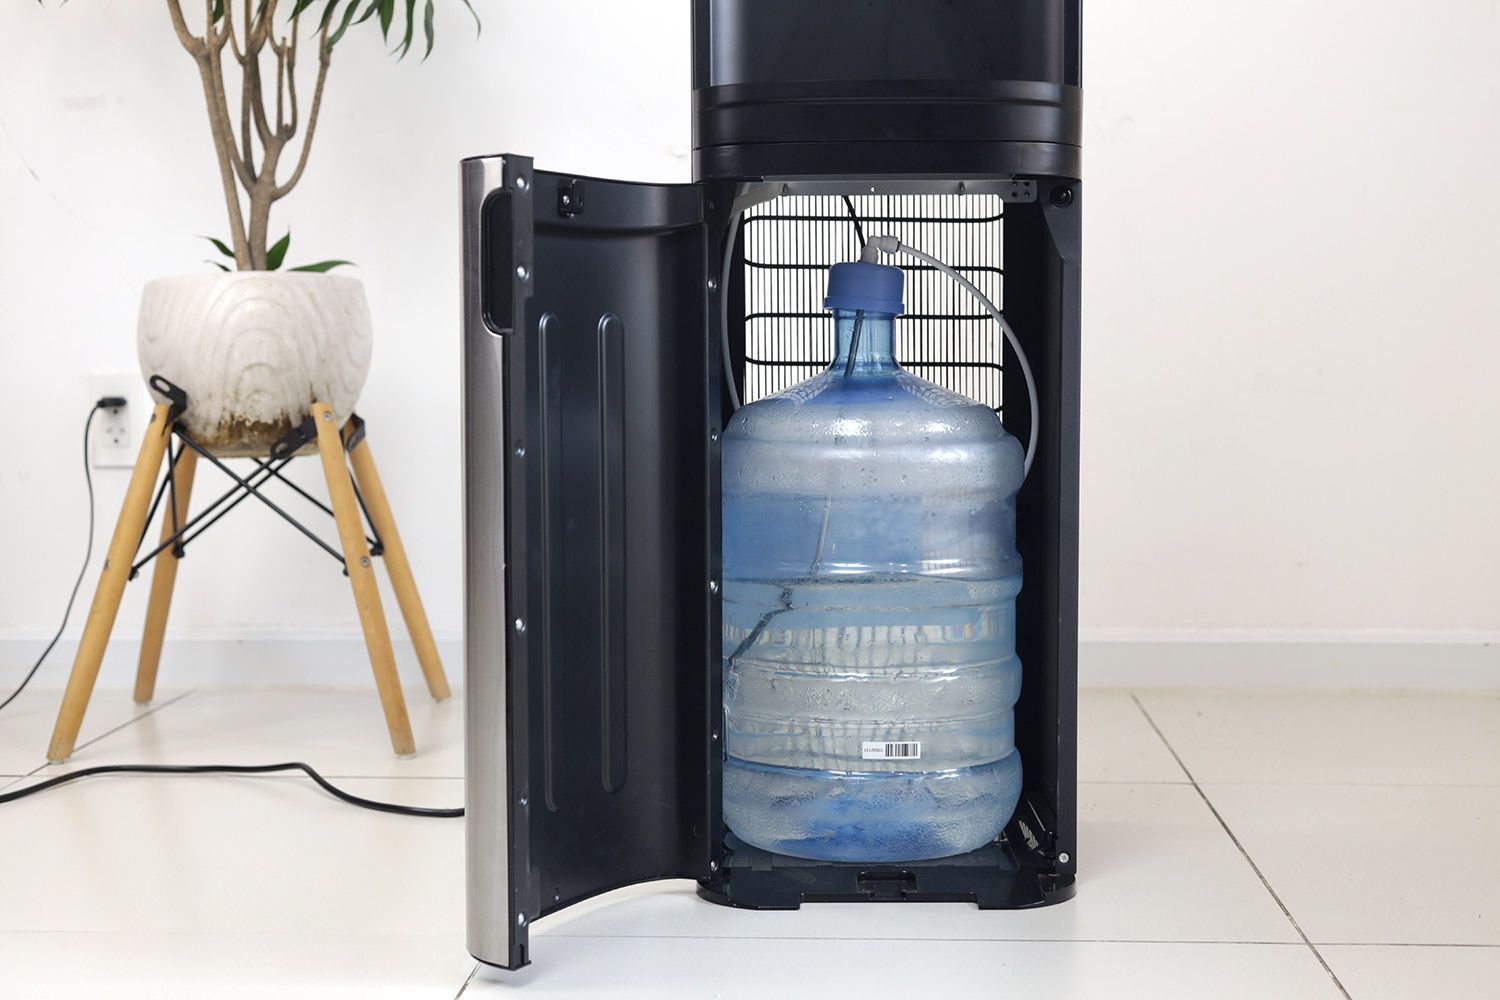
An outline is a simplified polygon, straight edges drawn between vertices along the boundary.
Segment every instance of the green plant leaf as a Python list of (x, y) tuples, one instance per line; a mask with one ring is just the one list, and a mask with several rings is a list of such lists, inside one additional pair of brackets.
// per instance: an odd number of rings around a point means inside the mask
[(278, 270), (283, 262), (290, 243), (290, 231), (287, 234), (268, 249), (266, 260), (267, 270)]
[(200, 237), (212, 243), (221, 254), (231, 259), (235, 259), (236, 256), (233, 250), (224, 242), (214, 237), (204, 235)]
[(219, 262), (205, 259), (203, 262), (215, 267), (225, 272), (229, 272), (231, 269), (225, 265)]
[(222, 19), (224, 11), (223, 5), (224, 0), (214, 0), (211, 10), (211, 23), (217, 23)]
[(356, 266), (353, 261), (343, 260), (326, 260), (320, 262), (292, 267), (287, 270), (294, 272), (307, 272), (324, 273), (336, 267), (345, 265)]
[(330, 48), (337, 45), (349, 26), (359, 6), (359, 0), (350, 0), (338, 29), (330, 37), (328, 44)]
[(482, 33), (482, 23), (477, 12), (469, 0), (460, 0), (468, 10), (472, 17), (476, 26), (476, 36)]
[(409, 50), (413, 40), (415, 24), (415, 6), (416, 0), (404, 0), (405, 16), (405, 30), (403, 42), (399, 48), (399, 58), (404, 58)]
[(370, 0), (363, 12), (355, 21), (356, 25), (363, 23), (376, 13), (380, 7), (381, 0)]
[[(400, 25), (400, 40), (389, 51), (401, 58), (408, 54), (415, 39), (417, 19), (416, 0), (295, 0), (288, 17), (289, 21), (322, 3), (317, 30), (332, 28), (329, 41), (330, 46), (339, 41), (351, 25), (361, 24), (373, 17), (378, 20), (383, 39), (389, 43), (392, 27), (400, 16), (405, 22)], [(435, 40), (436, 0), (426, 0), (421, 15), (425, 45), (424, 61), (433, 49)], [(482, 21), (472, 0), (459, 0), (475, 22), (476, 36), (482, 33)], [(214, 0), (218, 11), (226, 0)]]
[(326, 28), (330, 23), (341, 0), (328, 0), (322, 15), (319, 20), (319, 30)]

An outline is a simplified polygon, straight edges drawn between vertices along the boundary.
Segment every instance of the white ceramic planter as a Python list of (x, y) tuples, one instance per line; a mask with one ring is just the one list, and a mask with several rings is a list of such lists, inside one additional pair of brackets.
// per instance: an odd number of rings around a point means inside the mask
[(221, 455), (261, 454), (307, 416), (311, 402), (328, 400), (341, 423), (352, 413), (368, 372), (373, 344), (370, 317), (362, 284), (356, 278), (331, 274), (248, 271), (181, 275), (154, 280), (145, 285), (138, 322), (138, 355), (143, 376), (158, 374), (185, 390), (189, 399), (182, 424), (198, 440)]

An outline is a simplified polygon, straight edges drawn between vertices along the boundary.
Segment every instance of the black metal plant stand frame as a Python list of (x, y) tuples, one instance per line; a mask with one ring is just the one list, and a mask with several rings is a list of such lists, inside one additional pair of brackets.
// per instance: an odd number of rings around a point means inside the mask
[[(241, 475), (178, 423), (188, 406), (187, 392), (157, 374), (148, 381), (159, 397), (138, 456), (93, 599), (48, 751), (49, 761), (67, 760), (72, 754), (114, 624), (125, 585), (151, 560), (168, 555), (155, 564), (135, 685), (136, 702), (151, 701), (178, 561), (191, 543), (249, 497), (255, 498), (339, 563), (349, 581), (393, 750), (404, 757), (416, 750), (372, 559), (381, 555), (431, 696), (440, 701), (451, 692), (404, 547), (359, 416), (352, 416), (340, 427), (328, 401), (312, 401), (305, 419), (271, 446), (266, 457), (246, 456), (256, 467), (246, 475)], [(274, 478), (336, 522), (337, 548), (264, 491)], [(199, 457), (230, 477), (234, 484), (193, 517), (188, 510)], [(316, 446), (328, 492), (326, 504), (283, 474), (288, 463)], [(157, 545), (143, 554), (147, 533), (164, 498), (169, 498)], [(157, 482), (162, 460), (168, 467)]]
[[(255, 497), (339, 563), (345, 576), (349, 575), (344, 555), (260, 490), (273, 479), (278, 480), (332, 519), (333, 509), (281, 474), (303, 447), (316, 442), (316, 425), (310, 416), (272, 446), (267, 459), (250, 456), (257, 468), (247, 476), (241, 476), (196, 440), (175, 419), (187, 408), (187, 393), (159, 375), (150, 378), (151, 386), (171, 400), (171, 432), (180, 442), (175, 449), (168, 449), (167, 470), (155, 493), (136, 550), (138, 555), (163, 497), (170, 496), (166, 515), (171, 518), (172, 532), (155, 547), (132, 563), (128, 578), (133, 580), (147, 563), (170, 548), (175, 556), (182, 559), (186, 546), (248, 497)], [(190, 449), (234, 481), (235, 485), (194, 516), (179, 525), (175, 469), (184, 449)], [(350, 480), (363, 517), (371, 556), (381, 556), (385, 550), (356, 479), (350, 474)], [(344, 441), (345, 452), (351, 452), (365, 436), (365, 422), (357, 415), (350, 418), (352, 431)]]

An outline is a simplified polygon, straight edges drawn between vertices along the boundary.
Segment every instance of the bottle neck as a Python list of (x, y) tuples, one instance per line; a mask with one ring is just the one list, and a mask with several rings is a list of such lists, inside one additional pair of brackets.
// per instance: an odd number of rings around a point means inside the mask
[[(836, 354), (833, 369), (849, 371), (853, 374), (875, 374), (892, 371), (898, 368), (893, 352), (894, 317), (887, 313), (849, 311), (834, 309)], [(851, 370), (849, 364), (852, 345), (854, 362)], [(855, 344), (856, 325), (858, 329), (858, 340)]]

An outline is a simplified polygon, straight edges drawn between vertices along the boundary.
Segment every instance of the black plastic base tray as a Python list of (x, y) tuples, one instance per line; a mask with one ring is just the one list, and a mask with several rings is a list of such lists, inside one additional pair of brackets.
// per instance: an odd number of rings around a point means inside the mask
[(983, 909), (1016, 909), (1048, 905), (1070, 899), (1075, 891), (1073, 875), (1057, 875), (1050, 860), (1033, 854), (1021, 862), (1004, 839), (963, 855), (924, 861), (868, 864), (809, 860), (771, 853), (745, 844), (731, 833), (725, 837), (726, 855), (714, 877), (699, 882), (698, 895), (720, 905), (757, 909), (795, 909), (809, 902), (973, 902)]

